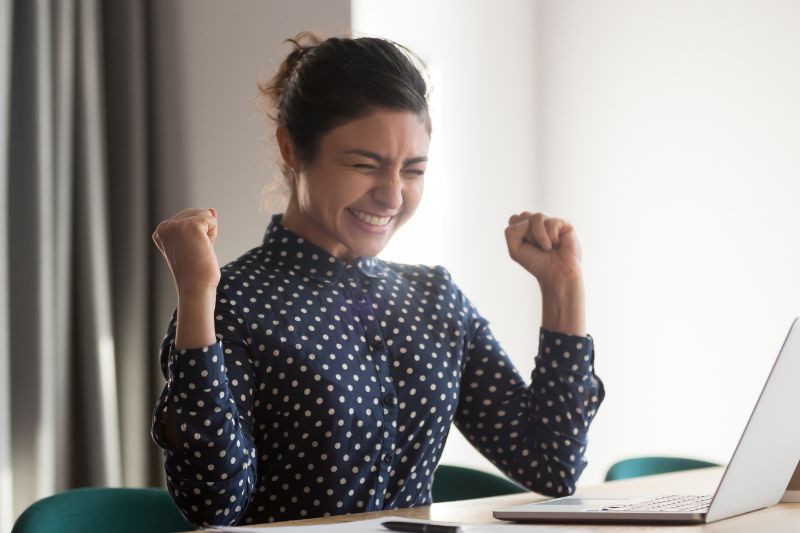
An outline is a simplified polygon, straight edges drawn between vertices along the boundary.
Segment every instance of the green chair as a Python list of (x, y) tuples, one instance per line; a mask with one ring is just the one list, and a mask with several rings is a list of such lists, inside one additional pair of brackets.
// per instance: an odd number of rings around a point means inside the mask
[(130, 533), (163, 533), (192, 530), (196, 528), (185, 520), (171, 500), (167, 490), (152, 488), (83, 488), (66, 491), (44, 498), (32, 504), (20, 515), (12, 529), (12, 533), (74, 533), (97, 532)]
[(623, 460), (616, 463), (609, 469), (604, 480), (610, 481), (657, 474), (686, 470), (718, 466), (718, 464), (706, 461), (688, 458), (676, 457), (649, 456), (647, 457), (640, 457)]
[(448, 465), (439, 465), (433, 478), (432, 493), (433, 501), (437, 503), (460, 500), (528, 492), (526, 489), (507, 479), (485, 472), (473, 469)]

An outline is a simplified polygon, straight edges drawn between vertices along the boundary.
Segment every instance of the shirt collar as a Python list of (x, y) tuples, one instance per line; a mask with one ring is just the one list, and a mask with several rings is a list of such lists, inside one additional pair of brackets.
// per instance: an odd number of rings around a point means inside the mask
[(349, 272), (356, 270), (371, 278), (384, 278), (388, 276), (386, 264), (375, 256), (358, 257), (351, 265), (333, 256), (326, 251), (288, 229), (281, 224), (282, 212), (272, 216), (263, 240), (263, 247), (268, 257), (280, 267), (291, 270), (303, 272), (313, 278), (333, 285)]

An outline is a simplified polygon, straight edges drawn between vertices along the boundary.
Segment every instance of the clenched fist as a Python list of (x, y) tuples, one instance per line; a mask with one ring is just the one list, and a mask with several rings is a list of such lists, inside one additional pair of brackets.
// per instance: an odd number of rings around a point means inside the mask
[(586, 336), (584, 293), (581, 266), (581, 249), (573, 228), (569, 223), (561, 219), (548, 217), (541, 213), (524, 212), (510, 217), (505, 233), (509, 254), (519, 264), (536, 277), (542, 292), (542, 327), (552, 331), (581, 336)]
[(217, 236), (218, 225), (217, 214), (214, 208), (206, 209), (189, 208), (181, 211), (159, 224), (152, 236), (155, 243), (164, 257), (172, 273), (178, 295), (206, 294), (215, 291), (220, 279), (220, 269), (218, 260), (213, 246)]
[(548, 217), (541, 213), (524, 212), (510, 217), (505, 233), (509, 254), (514, 260), (536, 277), (541, 287), (556, 287), (581, 278), (581, 250), (573, 227), (567, 222), (561, 219)]

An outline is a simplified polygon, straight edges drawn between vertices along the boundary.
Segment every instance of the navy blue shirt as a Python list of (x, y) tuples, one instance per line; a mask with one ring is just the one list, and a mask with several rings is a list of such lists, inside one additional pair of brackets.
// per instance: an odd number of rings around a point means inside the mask
[[(489, 325), (441, 266), (403, 265), (365, 256), (347, 264), (283, 227), (275, 214), (260, 245), (222, 268), (215, 310), (216, 345), (175, 351), (176, 317), (174, 313), (161, 347), (161, 366), (167, 382), (155, 408), (151, 435), (164, 452), (167, 481), (172, 498), (188, 519), (198, 526), (261, 523), (431, 504), (432, 479), (452, 424), (486, 457), (509, 477), (535, 492), (556, 496), (571, 494), (584, 467), (588, 427), (604, 395), (602, 383), (593, 373), (593, 339), (540, 329), (540, 350), (528, 385), (491, 332)], [(178, 441), (173, 445), (164, 437), (164, 414), (173, 411)]]

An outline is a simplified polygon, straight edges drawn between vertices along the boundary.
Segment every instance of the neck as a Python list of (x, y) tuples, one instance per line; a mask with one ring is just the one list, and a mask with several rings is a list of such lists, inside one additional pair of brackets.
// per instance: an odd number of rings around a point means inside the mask
[(333, 238), (318, 224), (313, 220), (303, 214), (296, 202), (292, 199), (283, 214), (280, 223), (287, 229), (339, 259), (348, 263), (352, 263), (356, 258), (346, 247)]

